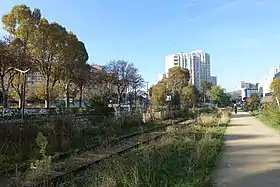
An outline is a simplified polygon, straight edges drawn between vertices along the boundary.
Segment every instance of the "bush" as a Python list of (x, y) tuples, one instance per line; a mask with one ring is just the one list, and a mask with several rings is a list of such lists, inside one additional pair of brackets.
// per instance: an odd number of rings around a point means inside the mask
[(95, 92), (97, 93), (91, 93), (88, 100), (87, 108), (91, 110), (93, 115), (102, 116), (109, 116), (114, 114), (114, 110), (113, 107), (109, 107), (108, 105), (109, 105), (108, 97), (109, 98), (108, 94), (100, 92)]
[(200, 125), (203, 126), (211, 126), (215, 125), (215, 124), (217, 121), (217, 117), (215, 115), (211, 114), (201, 114), (198, 118), (197, 120)]
[(260, 119), (264, 121), (264, 122), (268, 124), (276, 127), (280, 127), (280, 111), (276, 103), (267, 103), (263, 105), (263, 109), (259, 116)]

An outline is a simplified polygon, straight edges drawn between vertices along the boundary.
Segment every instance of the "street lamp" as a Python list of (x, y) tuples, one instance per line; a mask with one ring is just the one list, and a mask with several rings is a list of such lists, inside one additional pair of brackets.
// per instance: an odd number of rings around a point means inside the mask
[(13, 68), (14, 70), (18, 72), (22, 75), (23, 75), (23, 86), (22, 101), (22, 121), (24, 117), (25, 103), (25, 88), (26, 84), (25, 86), (26, 82), (26, 72), (27, 74), (30, 70), (30, 68), (29, 68), (26, 70), (22, 70), (17, 68)]

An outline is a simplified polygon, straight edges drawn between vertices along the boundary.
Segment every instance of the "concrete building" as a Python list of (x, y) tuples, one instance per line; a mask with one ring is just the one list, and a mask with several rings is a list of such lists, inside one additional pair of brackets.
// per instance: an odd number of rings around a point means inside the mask
[(176, 53), (165, 57), (165, 71), (167, 76), (167, 74), (169, 69), (175, 66), (177, 66), (188, 69), (190, 74), (190, 82), (194, 85), (199, 89), (201, 88), (201, 83), (204, 81), (210, 81), (210, 55), (200, 50), (196, 51), (195, 51), (188, 53)]
[(269, 74), (266, 75), (260, 82), (260, 91), (261, 97), (271, 96), (270, 95), (270, 86), (273, 80), (276, 79), (280, 78), (280, 64), (279, 66), (270, 70)]
[(190, 74), (190, 82), (194, 85), (199, 89), (201, 85), (200, 70), (200, 61), (199, 57), (194, 54), (190, 53), (179, 53), (175, 54), (169, 55), (165, 57), (165, 64), (166, 74), (168, 77), (168, 70), (173, 67), (177, 66), (188, 69)]
[(200, 75), (201, 81), (210, 81), (211, 72), (210, 63), (210, 54), (205, 52), (201, 50), (197, 50), (190, 53), (197, 55), (199, 57), (200, 61), (200, 71), (201, 77)]
[(209, 82), (216, 86), (217, 86), (217, 76), (210, 76)]
[(44, 78), (41, 72), (39, 71), (35, 71), (33, 70), (26, 74), (26, 80), (27, 84), (34, 84), (43, 83), (44, 79)]

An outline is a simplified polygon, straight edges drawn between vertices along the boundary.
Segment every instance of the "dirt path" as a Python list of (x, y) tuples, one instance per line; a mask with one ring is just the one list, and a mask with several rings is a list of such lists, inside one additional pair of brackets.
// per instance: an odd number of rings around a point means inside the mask
[(216, 181), (214, 186), (221, 187), (280, 187), (280, 136), (278, 132), (264, 125), (257, 119), (244, 112), (240, 112), (236, 115), (233, 114), (231, 122), (227, 129), (225, 137), (225, 146), (220, 162), (216, 171)]

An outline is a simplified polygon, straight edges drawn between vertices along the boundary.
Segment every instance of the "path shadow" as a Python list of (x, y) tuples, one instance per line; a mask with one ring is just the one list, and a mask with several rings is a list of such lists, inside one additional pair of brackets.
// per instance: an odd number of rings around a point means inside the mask
[(252, 124), (228, 124), (227, 127), (237, 127), (246, 126), (250, 126)]
[(237, 140), (248, 139), (252, 139), (256, 138), (265, 137), (264, 135), (252, 135), (236, 134), (226, 134), (225, 133), (224, 138), (226, 141)]
[(236, 115), (234, 114), (231, 115), (231, 118), (241, 118), (248, 117), (252, 117), (252, 115), (248, 114), (239, 114), (237, 113)]

